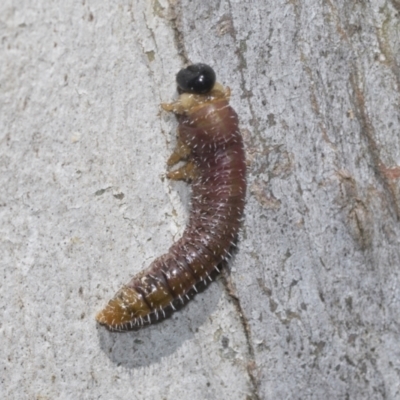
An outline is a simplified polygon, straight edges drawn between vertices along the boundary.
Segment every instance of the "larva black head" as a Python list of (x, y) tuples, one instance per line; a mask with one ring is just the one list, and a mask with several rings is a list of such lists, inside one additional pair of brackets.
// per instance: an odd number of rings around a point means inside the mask
[(213, 69), (209, 66), (205, 64), (199, 63), (191, 65), (186, 68), (180, 70), (177, 75), (176, 79), (179, 89), (185, 92), (196, 94), (203, 94), (207, 93), (211, 91), (215, 83), (216, 79), (216, 75)]

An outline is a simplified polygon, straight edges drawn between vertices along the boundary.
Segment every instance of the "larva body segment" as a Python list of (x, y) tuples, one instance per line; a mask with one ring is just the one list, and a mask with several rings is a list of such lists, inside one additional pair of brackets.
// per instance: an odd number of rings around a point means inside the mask
[[(167, 174), (170, 179), (182, 179), (192, 182), (192, 204), (188, 224), (181, 239), (174, 243), (166, 254), (153, 261), (149, 267), (138, 274), (111, 299), (107, 305), (96, 317), (98, 322), (113, 331), (124, 331), (138, 328), (164, 318), (192, 297), (200, 285), (206, 285), (219, 264), (229, 256), (229, 250), (237, 236), (244, 210), (246, 187), (246, 168), (243, 142), (238, 126), (237, 114), (229, 105), (230, 90), (213, 81), (209, 90), (204, 95), (204, 87), (181, 94), (176, 102), (161, 105), (165, 110), (174, 112), (178, 118), (178, 145), (167, 164), (171, 166), (182, 160), (187, 161), (184, 166)], [(181, 87), (178, 73), (177, 80)]]

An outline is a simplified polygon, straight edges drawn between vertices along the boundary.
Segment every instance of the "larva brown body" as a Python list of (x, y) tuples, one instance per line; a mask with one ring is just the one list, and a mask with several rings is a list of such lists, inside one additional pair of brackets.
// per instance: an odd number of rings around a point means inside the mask
[(241, 221), (245, 202), (246, 182), (245, 178), (246, 170), (245, 157), (242, 138), (239, 131), (237, 114), (229, 105), (229, 90), (216, 83), (209, 94), (182, 94), (177, 102), (162, 105), (165, 110), (178, 114), (178, 146), (167, 163), (171, 166), (184, 159), (188, 162), (182, 167), (168, 174), (168, 178), (188, 180), (192, 182), (192, 205), (188, 224), (181, 239), (174, 243), (166, 254), (153, 261), (149, 267), (137, 275), (125, 286), (118, 291), (96, 318), (99, 323), (114, 331), (122, 331), (134, 329), (162, 319), (190, 299), (200, 285), (204, 285), (218, 266), (229, 254), (229, 250), (237, 236)]

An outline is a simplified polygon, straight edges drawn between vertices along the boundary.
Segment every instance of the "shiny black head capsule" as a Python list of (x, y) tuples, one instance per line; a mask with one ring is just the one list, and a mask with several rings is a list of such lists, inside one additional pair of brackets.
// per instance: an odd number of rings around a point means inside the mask
[(196, 94), (204, 94), (210, 92), (214, 85), (216, 80), (216, 75), (213, 69), (209, 66), (205, 64), (200, 63), (191, 65), (186, 68), (180, 70), (177, 75), (176, 79), (179, 89), (185, 92)]

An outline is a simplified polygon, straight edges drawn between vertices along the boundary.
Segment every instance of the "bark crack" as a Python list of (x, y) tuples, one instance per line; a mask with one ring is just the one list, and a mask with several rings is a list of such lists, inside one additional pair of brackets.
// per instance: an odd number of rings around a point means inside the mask
[(228, 295), (230, 296), (239, 316), (245, 334), (247, 346), (247, 350), (249, 357), (247, 365), (247, 371), (249, 375), (252, 386), (252, 400), (260, 400), (260, 395), (259, 397), (258, 390), (260, 385), (257, 376), (257, 366), (255, 358), (255, 353), (254, 348), (252, 344), (252, 339), (250, 326), (246, 318), (238, 295), (234, 284), (230, 276), (227, 268), (222, 268), (222, 278)]
[(184, 64), (190, 64), (190, 62), (185, 45), (184, 36), (182, 27), (183, 23), (182, 14), (182, 7), (181, 0), (169, 0), (169, 18), (174, 34), (174, 40), (178, 53)]
[[(374, 165), (374, 170), (377, 177), (389, 195), (390, 203), (392, 209), (398, 220), (400, 220), (400, 211), (396, 199), (395, 189), (391, 183), (382, 172), (382, 167), (383, 163), (380, 157), (378, 146), (374, 138), (375, 134), (373, 126), (371, 122), (366, 108), (364, 94), (358, 83), (357, 71), (350, 75), (350, 83), (352, 87), (354, 95), (354, 100), (357, 118), (360, 124), (361, 132), (368, 142), (368, 147), (370, 155)], [(352, 68), (356, 71), (356, 67)]]

